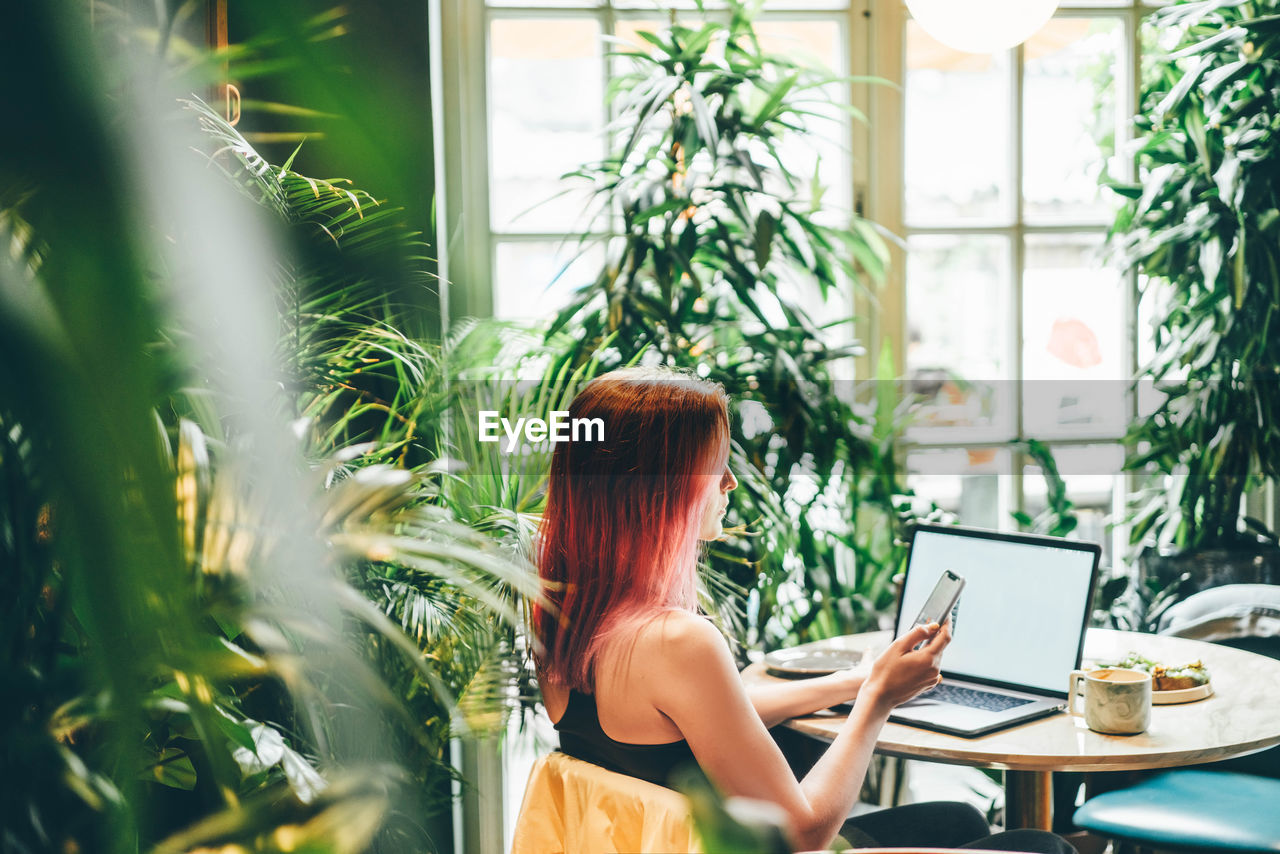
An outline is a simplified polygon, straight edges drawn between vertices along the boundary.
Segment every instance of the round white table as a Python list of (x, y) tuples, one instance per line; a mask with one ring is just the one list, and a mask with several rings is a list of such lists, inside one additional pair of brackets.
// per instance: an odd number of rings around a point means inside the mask
[[(876, 751), (889, 755), (931, 761), (1005, 770), (1006, 826), (1049, 828), (1052, 820), (1051, 777), (1052, 771), (1112, 771), (1165, 768), (1220, 760), (1260, 750), (1280, 742), (1280, 661), (1219, 645), (1158, 635), (1091, 629), (1086, 633), (1084, 661), (1119, 659), (1131, 650), (1171, 666), (1202, 660), (1210, 672), (1213, 696), (1183, 705), (1154, 705), (1148, 731), (1130, 736), (1103, 735), (1089, 730), (1081, 717), (1061, 713), (975, 738), (963, 738), (891, 722), (881, 730)], [(787, 727), (830, 742), (842, 725), (845, 716), (828, 712), (789, 720)], [(887, 631), (837, 638), (804, 646), (873, 651), (884, 648), (892, 636)], [(761, 662), (744, 670), (745, 680), (774, 680)], [(1064, 692), (1069, 674), (1061, 675)]]

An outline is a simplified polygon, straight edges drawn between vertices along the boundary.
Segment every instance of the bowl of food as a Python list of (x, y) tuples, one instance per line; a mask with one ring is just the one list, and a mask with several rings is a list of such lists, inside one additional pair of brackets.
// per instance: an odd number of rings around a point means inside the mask
[(1152, 660), (1135, 651), (1131, 651), (1117, 662), (1098, 662), (1095, 666), (1132, 669), (1150, 673), (1152, 677), (1152, 704), (1174, 704), (1195, 701), (1211, 696), (1213, 691), (1208, 670), (1200, 660), (1186, 664), (1178, 665), (1167, 665)]

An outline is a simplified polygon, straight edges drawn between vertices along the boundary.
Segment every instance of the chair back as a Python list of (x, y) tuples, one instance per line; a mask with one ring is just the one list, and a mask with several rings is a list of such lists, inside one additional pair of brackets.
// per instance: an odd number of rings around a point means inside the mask
[(515, 829), (512, 854), (566, 854), (570, 852), (700, 852), (686, 797), (673, 790), (605, 769), (555, 751), (537, 760), (531, 772)]
[(1194, 594), (1170, 607), (1160, 619), (1159, 633), (1236, 646), (1280, 658), (1280, 585), (1260, 584), (1233, 584), (1213, 588)]
[[(687, 854), (702, 851), (691, 817), (688, 799), (676, 791), (596, 766), (557, 751), (539, 758), (532, 769), (517, 822), (511, 854), (555, 854), (645, 852), (656, 854)], [(909, 847), (849, 849), (843, 854), (948, 854), (941, 849)], [(973, 850), (966, 854), (1011, 854)]]

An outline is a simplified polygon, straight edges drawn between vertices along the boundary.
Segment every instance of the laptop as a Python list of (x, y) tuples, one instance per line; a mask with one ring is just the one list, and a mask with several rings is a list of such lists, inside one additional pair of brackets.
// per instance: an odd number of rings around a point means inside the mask
[(952, 616), (953, 639), (943, 656), (941, 685), (896, 708), (889, 720), (965, 737), (977, 736), (1066, 709), (1068, 673), (1080, 666), (1085, 628), (1089, 618), (1101, 551), (1097, 544), (1050, 537), (921, 524), (914, 529), (896, 622), (895, 637), (908, 631), (941, 574), (949, 568), (967, 580)]

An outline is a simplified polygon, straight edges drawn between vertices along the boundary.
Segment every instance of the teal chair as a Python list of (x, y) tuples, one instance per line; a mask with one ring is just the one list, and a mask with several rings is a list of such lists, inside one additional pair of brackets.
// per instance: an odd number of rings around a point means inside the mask
[[(1096, 834), (1120, 841), (1123, 847), (1200, 852), (1280, 852), (1280, 748), (1273, 748), (1239, 759), (1161, 773), (1132, 786), (1091, 798), (1075, 812), (1074, 824)], [(1161, 623), (1161, 633), (1215, 642), (1280, 659), (1280, 585), (1229, 585), (1197, 593), (1170, 609)]]
[(1161, 773), (1134, 786), (1095, 797), (1076, 810), (1075, 823), (1093, 833), (1143, 848), (1180, 851), (1215, 852), (1280, 852), (1280, 779), (1223, 771), (1187, 769)]

